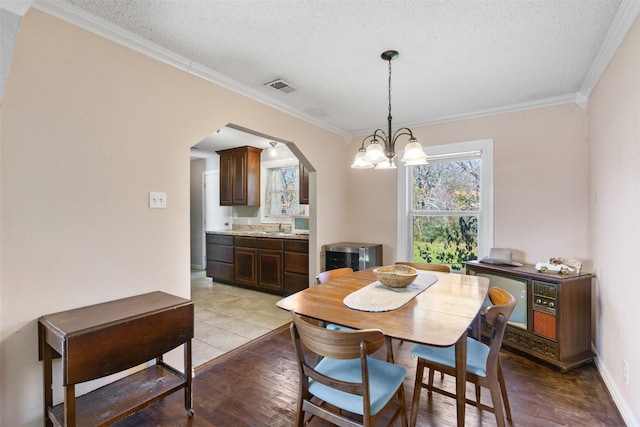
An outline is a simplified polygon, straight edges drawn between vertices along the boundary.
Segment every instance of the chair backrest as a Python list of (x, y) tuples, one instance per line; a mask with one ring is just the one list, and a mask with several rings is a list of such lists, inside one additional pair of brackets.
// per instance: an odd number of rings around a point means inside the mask
[(509, 293), (500, 288), (489, 288), (489, 295), (492, 305), (483, 311), (483, 316), (486, 322), (493, 328), (489, 344), (489, 354), (487, 358), (487, 371), (489, 375), (497, 375), (499, 359), (499, 355), (507, 323), (514, 309), (516, 302), (515, 298)]
[(505, 323), (510, 317), (515, 307), (516, 302), (514, 297), (509, 293), (498, 287), (489, 288), (489, 298), (493, 304), (484, 311), (484, 317), (487, 323), (493, 327), (495, 327), (498, 316), (501, 315), (505, 317)]
[[(292, 336), (294, 343), (294, 347), (298, 348), (297, 344), (301, 344), (316, 355), (336, 359), (351, 359), (363, 357), (373, 353), (382, 347), (385, 343), (385, 338), (383, 332), (377, 329), (351, 330), (334, 330), (321, 327), (313, 324), (307, 321), (295, 312), (291, 311), (293, 322), (291, 326)], [(301, 352), (299, 356), (305, 356)]]
[(346, 268), (341, 268), (330, 270), (325, 271), (318, 274), (316, 278), (318, 284), (327, 282), (328, 281), (344, 275), (346, 274), (353, 273), (353, 268), (344, 267)]
[(419, 270), (425, 270), (450, 273), (450, 267), (446, 265), (442, 264), (437, 264), (421, 263), (409, 262), (399, 261), (394, 264), (401, 265), (405, 265), (410, 266)]

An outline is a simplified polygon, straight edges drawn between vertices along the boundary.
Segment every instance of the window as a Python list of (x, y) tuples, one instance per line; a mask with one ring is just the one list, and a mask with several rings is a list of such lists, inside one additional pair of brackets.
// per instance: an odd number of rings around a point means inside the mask
[(407, 166), (399, 166), (399, 204), (398, 259), (405, 259), (416, 262), (447, 264), (454, 270), (462, 270), (464, 261), (478, 259), (487, 253), (492, 244), (492, 140), (453, 144), (435, 147), (425, 147), (425, 151), (429, 156), (427, 165)]
[(298, 187), (299, 183), (298, 170), (298, 163), (293, 164), (266, 167), (266, 178), (264, 206), (264, 210), (263, 215), (267, 220), (271, 219), (275, 221), (279, 220), (288, 219), (299, 212), (299, 196)]

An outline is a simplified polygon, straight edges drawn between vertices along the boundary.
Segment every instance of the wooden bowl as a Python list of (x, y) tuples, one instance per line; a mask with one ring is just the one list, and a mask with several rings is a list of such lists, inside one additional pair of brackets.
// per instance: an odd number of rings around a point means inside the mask
[(400, 288), (405, 287), (414, 282), (418, 274), (417, 269), (404, 265), (391, 265), (374, 269), (373, 271), (378, 281), (380, 281), (383, 285), (395, 288)]

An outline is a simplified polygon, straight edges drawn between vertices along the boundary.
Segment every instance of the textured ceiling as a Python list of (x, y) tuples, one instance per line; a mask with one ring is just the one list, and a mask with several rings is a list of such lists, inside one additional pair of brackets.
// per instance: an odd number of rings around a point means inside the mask
[[(321, 0), (63, 0), (63, 2), (110, 22), (219, 74), (307, 119), (344, 135), (360, 134), (386, 125), (387, 107), (387, 63), (379, 58), (382, 51), (394, 49), (401, 53), (393, 63), (392, 98), (394, 128), (456, 118), (543, 100), (575, 97), (580, 91), (618, 11), (620, 0), (499, 0), (479, 1), (443, 0), (343, 1)], [(298, 89), (294, 93), (284, 94), (263, 85), (280, 77)]]

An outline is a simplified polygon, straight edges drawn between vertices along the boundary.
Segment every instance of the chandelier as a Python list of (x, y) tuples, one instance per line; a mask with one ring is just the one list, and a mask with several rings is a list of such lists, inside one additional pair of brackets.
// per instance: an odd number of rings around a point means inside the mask
[[(408, 165), (419, 165), (427, 163), (427, 156), (410, 129), (405, 127), (399, 129), (394, 133), (392, 133), (391, 96), (391, 61), (397, 58), (399, 54), (396, 50), (390, 50), (382, 53), (381, 58), (388, 62), (389, 75), (388, 82), (388, 101), (387, 134), (381, 129), (377, 129), (374, 133), (365, 137), (352, 165), (351, 168), (363, 168), (392, 169), (397, 168), (393, 160), (396, 156), (395, 147), (399, 137), (404, 136), (408, 136), (408, 143), (401, 161)], [(368, 140), (369, 144), (364, 148)]]

